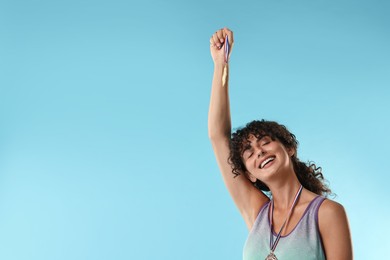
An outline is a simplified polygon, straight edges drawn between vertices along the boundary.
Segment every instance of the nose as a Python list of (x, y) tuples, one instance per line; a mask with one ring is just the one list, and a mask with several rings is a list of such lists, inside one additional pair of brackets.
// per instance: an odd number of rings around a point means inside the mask
[(257, 158), (259, 158), (265, 153), (261, 150), (259, 150), (257, 156)]

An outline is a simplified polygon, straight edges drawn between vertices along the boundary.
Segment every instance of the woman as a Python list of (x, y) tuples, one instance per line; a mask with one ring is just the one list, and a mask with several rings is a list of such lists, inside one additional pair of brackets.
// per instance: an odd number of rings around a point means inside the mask
[[(350, 233), (344, 208), (339, 204), (324, 197), (331, 192), (324, 184), (320, 169), (312, 165), (307, 165), (299, 161), (297, 157), (297, 140), (285, 127), (274, 122), (264, 121), (254, 121), (231, 135), (231, 124), (228, 91), (229, 66), (224, 53), (225, 36), (227, 36), (230, 52), (234, 42), (233, 32), (225, 28), (214, 33), (210, 40), (210, 49), (212, 58), (214, 62), (214, 71), (209, 111), (208, 125), (209, 135), (217, 161), (225, 183), (250, 232), (244, 248), (244, 259), (314, 259), (343, 260), (352, 259), (352, 249)], [(262, 191), (270, 191), (270, 199)]]

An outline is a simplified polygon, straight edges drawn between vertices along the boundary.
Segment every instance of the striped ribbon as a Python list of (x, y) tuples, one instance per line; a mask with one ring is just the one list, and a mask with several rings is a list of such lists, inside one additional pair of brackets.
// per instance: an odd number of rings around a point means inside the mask
[(228, 35), (226, 35), (225, 40), (224, 48), (225, 54), (225, 62), (228, 63), (229, 47)]
[(288, 214), (286, 219), (283, 224), (279, 232), (275, 241), (274, 243), (273, 240), (273, 219), (274, 203), (272, 199), (271, 212), (271, 224), (270, 241), (271, 253), (273, 253), (274, 252), (279, 241), (281, 236), (282, 231), (288, 221), (291, 216), (292, 211), (295, 206), (302, 191), (303, 187), (302, 184), (295, 196), (294, 200)]

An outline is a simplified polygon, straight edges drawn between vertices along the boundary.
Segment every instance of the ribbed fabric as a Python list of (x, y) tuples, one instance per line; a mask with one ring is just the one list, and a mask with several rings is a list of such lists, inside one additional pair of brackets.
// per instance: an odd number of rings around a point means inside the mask
[[(325, 197), (318, 196), (311, 201), (297, 225), (288, 235), (281, 237), (274, 253), (279, 260), (321, 260), (326, 258), (323, 250), (322, 243), (319, 233), (318, 222), (318, 210)], [(256, 220), (250, 232), (244, 247), (243, 258), (245, 260), (264, 260), (270, 251), (270, 222), (268, 217), (271, 203), (269, 201), (261, 208)], [(273, 231), (274, 240), (275, 242), (277, 235)]]

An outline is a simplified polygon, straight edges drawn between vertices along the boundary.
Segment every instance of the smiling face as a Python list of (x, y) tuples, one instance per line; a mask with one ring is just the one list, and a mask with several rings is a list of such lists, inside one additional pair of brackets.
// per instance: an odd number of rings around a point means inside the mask
[(265, 183), (279, 175), (281, 173), (293, 170), (293, 167), (290, 158), (294, 153), (294, 149), (286, 149), (281, 142), (276, 139), (274, 140), (269, 136), (265, 136), (258, 138), (251, 134), (243, 148), (242, 155), (242, 160), (247, 170), (248, 176), (253, 183), (258, 179)]
[[(273, 121), (259, 120), (254, 120), (232, 133), (230, 144), (230, 149), (229, 162), (232, 166), (232, 173), (237, 176), (237, 175), (244, 174), (251, 179), (252, 183), (256, 181), (256, 187), (264, 191), (269, 191), (269, 187), (261, 180), (267, 181), (267, 175), (261, 174), (259, 172), (272, 171), (281, 165), (281, 158), (286, 163), (293, 168), (291, 161), (293, 161), (295, 166), (296, 154), (298, 146), (298, 142), (294, 135), (283, 125)], [(285, 160), (282, 158), (289, 157), (280, 155), (273, 158), (265, 158), (271, 161), (268, 162), (264, 161), (263, 168), (255, 168), (252, 158), (243, 157), (245, 150), (250, 149), (254, 150), (262, 146), (258, 146), (264, 136), (270, 138), (270, 143), (268, 144), (263, 143), (264, 147), (264, 151), (261, 153), (262, 159), (271, 154), (277, 155), (275, 151), (285, 150), (283, 151), (291, 154), (295, 153), (290, 160)], [(274, 146), (278, 146), (277, 150)], [(244, 155), (249, 157), (249, 154)]]

